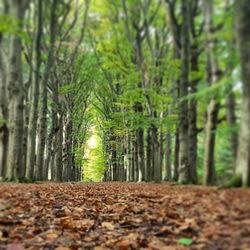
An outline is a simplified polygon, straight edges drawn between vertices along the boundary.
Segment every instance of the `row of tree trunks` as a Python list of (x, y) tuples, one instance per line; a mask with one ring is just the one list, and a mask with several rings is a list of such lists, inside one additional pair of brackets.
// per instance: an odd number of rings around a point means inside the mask
[[(63, 85), (70, 84), (78, 77), (74, 66), (78, 48), (82, 42), (87, 15), (89, 0), (85, 1), (85, 10), (80, 38), (76, 39), (77, 44), (69, 48), (62, 43), (71, 36), (70, 31), (75, 27), (79, 12), (75, 10), (75, 4), (56, 0), (50, 0), (46, 2), (39, 0), (33, 2), (28, 0), (4, 0), (1, 4), (1, 15), (10, 16), (12, 26), (10, 31), (0, 33), (0, 163), (0, 179), (7, 180), (33, 181), (38, 180), (71, 180), (80, 177), (79, 165), (75, 167), (74, 156), (74, 142), (72, 116), (73, 108), (67, 102), (66, 94), (61, 94), (59, 90)], [(66, 23), (70, 10), (74, 10), (74, 18)], [(67, 67), (67, 77), (61, 72)], [(45, 10), (45, 4), (50, 7)], [(69, 102), (74, 103), (73, 97)], [(30, 24), (32, 19), (34, 23)]]
[[(197, 128), (197, 102), (196, 95), (200, 78), (199, 74), (200, 55), (202, 51), (200, 44), (201, 35), (205, 32), (206, 79), (208, 87), (217, 83), (221, 78), (222, 73), (219, 67), (216, 56), (216, 44), (215, 36), (216, 28), (213, 23), (213, 0), (176, 1), (174, 0), (165, 0), (167, 8), (167, 14), (173, 38), (174, 54), (173, 59), (180, 61), (181, 66), (179, 78), (173, 80), (173, 97), (174, 103), (172, 108), (175, 109), (178, 105), (178, 121), (174, 140), (172, 140), (171, 133), (167, 132), (164, 144), (161, 129), (152, 122), (150, 126), (142, 130), (140, 140), (138, 136), (138, 130), (131, 138), (131, 142), (125, 151), (125, 159), (131, 159), (126, 162), (127, 180), (132, 181), (161, 181), (163, 172), (165, 173), (164, 179), (178, 181), (184, 183), (198, 183), (197, 168), (197, 144), (199, 131), (203, 129), (204, 135), (204, 153), (203, 157), (204, 179), (204, 184), (209, 185), (216, 184), (215, 157), (216, 133), (220, 108), (220, 103), (217, 99), (216, 94), (207, 101), (208, 102), (205, 114), (204, 128), (200, 129)], [(141, 13), (139, 13), (132, 26), (129, 26), (128, 7), (124, 1), (122, 1), (125, 14), (125, 27), (129, 41), (134, 45), (136, 59), (132, 60), (137, 67), (141, 72), (141, 82), (137, 87), (141, 89), (145, 99), (144, 106), (141, 111), (135, 110), (139, 116), (148, 111), (148, 116), (153, 119), (159, 119), (159, 115), (155, 112), (149, 96), (143, 91), (151, 85), (147, 70), (144, 64), (143, 52), (142, 47), (145, 45), (144, 38), (152, 53), (154, 47), (147, 34), (149, 29), (147, 19), (141, 28), (139, 22)], [(227, 96), (227, 115), (228, 123), (232, 128), (236, 126), (235, 103), (233, 92)], [(237, 145), (237, 133), (233, 132), (230, 139), (233, 158), (236, 159)], [(144, 158), (144, 164), (145, 178), (144, 180), (140, 165), (140, 161), (142, 154)], [(160, 80), (156, 75), (153, 80), (156, 86), (160, 85)], [(204, 22), (200, 24), (200, 19), (201, 15), (200, 10), (202, 10)], [(148, 6), (145, 7), (144, 14), (147, 13)], [(130, 29), (134, 29), (135, 38)], [(163, 150), (165, 150), (165, 157), (163, 157)], [(174, 153), (173, 158), (170, 152)], [(145, 31), (145, 36), (141, 35)], [(157, 57), (152, 58), (157, 61)]]

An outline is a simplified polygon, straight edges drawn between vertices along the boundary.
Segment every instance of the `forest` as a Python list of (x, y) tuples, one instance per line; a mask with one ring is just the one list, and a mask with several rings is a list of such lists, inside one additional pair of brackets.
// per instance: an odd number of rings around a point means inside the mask
[(0, 249), (19, 250), (26, 249), (55, 249), (59, 250), (80, 249), (128, 249), (249, 249), (250, 243), (250, 192), (250, 151), (250, 0), (0, 0)]
[(0, 175), (3, 180), (27, 182), (52, 180), (57, 181), (115, 181), (150, 182), (173, 181), (183, 183), (212, 185), (225, 183), (233, 179), (236, 184), (246, 186), (250, 185), (250, 156), (249, 65), (249, 13), (247, 1), (215, 0), (166, 0), (162, 1), (152, 0), (45, 0), (2, 1), (0, 7), (1, 14), (0, 31), (1, 108), (0, 119)]

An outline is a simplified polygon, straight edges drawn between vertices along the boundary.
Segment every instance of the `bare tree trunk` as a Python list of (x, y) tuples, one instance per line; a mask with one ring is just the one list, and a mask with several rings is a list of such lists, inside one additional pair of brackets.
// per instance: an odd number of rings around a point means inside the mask
[[(188, 100), (181, 100), (179, 107), (179, 138), (180, 142), (179, 155), (179, 181), (182, 183), (188, 183), (190, 180), (190, 169), (188, 157), (189, 140), (188, 135), (189, 124), (188, 123)], [(184, 98), (188, 95), (189, 77), (189, 49), (190, 45), (189, 40), (189, 1), (185, 0), (182, 0), (182, 11), (183, 19), (181, 33), (181, 67), (180, 90), (180, 98)]]
[(179, 177), (179, 132), (177, 127), (175, 137), (175, 142), (174, 157), (174, 166), (173, 181), (178, 181)]
[(8, 150), (9, 134), (9, 130), (7, 125), (9, 113), (8, 108), (7, 87), (6, 70), (4, 60), (2, 53), (1, 42), (0, 44), (0, 177), (5, 177), (6, 173), (7, 156)]
[[(207, 109), (206, 113), (205, 136), (205, 141), (204, 170), (205, 174), (204, 175), (204, 185), (210, 185), (215, 184), (216, 180), (216, 175), (214, 159), (215, 145), (216, 135), (217, 121), (220, 105), (216, 98), (212, 98), (209, 103)], [(215, 45), (214, 43), (213, 22), (213, 0), (204, 0), (205, 14), (205, 31), (207, 35), (206, 41), (207, 59), (207, 81), (209, 85), (215, 84), (219, 80), (220, 74), (217, 61), (215, 57), (214, 49)]]
[(234, 2), (236, 6), (237, 24), (237, 36), (239, 47), (240, 56), (241, 64), (241, 71), (243, 86), (243, 97), (241, 109), (241, 125), (239, 137), (239, 145), (237, 154), (236, 169), (237, 174), (241, 175), (243, 186), (250, 186), (250, 45), (250, 35), (249, 31), (250, 23), (250, 6), (248, 0), (238, 0)]
[(219, 107), (216, 101), (214, 99), (210, 101), (210, 102), (207, 109), (207, 119), (205, 127), (205, 146), (204, 165), (205, 169), (204, 182), (205, 185), (210, 185), (215, 184), (216, 180), (216, 175), (214, 163), (214, 162), (215, 140), (216, 136), (215, 134), (217, 126), (217, 119), (218, 115)]
[(56, 38), (57, 26), (57, 21), (56, 12), (58, 0), (53, 0), (51, 8), (50, 33), (50, 41), (49, 48), (48, 57), (43, 78), (41, 82), (40, 95), (40, 107), (41, 107), (39, 111), (39, 137), (37, 153), (37, 160), (36, 165), (37, 169), (36, 174), (37, 172), (37, 179), (41, 180), (43, 176), (44, 158), (44, 152), (47, 134), (47, 86), (49, 78), (50, 72), (54, 59), (54, 47)]
[(33, 88), (33, 92), (31, 104), (30, 117), (28, 127), (28, 133), (27, 156), (27, 165), (25, 177), (31, 180), (35, 177), (34, 176), (35, 156), (36, 154), (36, 138), (38, 114), (39, 87), (40, 79), (41, 52), (41, 40), (42, 36), (43, 18), (43, 7), (42, 0), (39, 0), (38, 3), (37, 27), (37, 31), (35, 45), (35, 77), (32, 88)]
[(139, 170), (138, 177), (138, 181), (144, 181), (145, 179), (145, 167), (144, 150), (144, 131), (141, 127), (140, 129), (138, 129), (136, 133), (137, 133), (138, 152), (138, 172)]
[(162, 168), (161, 168), (159, 160), (160, 146), (158, 138), (158, 131), (157, 127), (153, 126), (152, 129), (152, 143), (151, 141), (153, 148), (152, 156), (153, 160), (153, 170), (154, 168), (153, 176), (153, 180), (156, 182), (160, 182), (161, 180), (161, 174)]
[[(10, 108), (11, 112), (9, 118), (9, 143), (7, 165), (7, 173), (6, 177), (11, 180), (18, 178), (18, 174), (23, 168), (23, 156), (22, 152), (23, 142), (24, 120), (24, 96), (23, 79), (22, 72), (23, 74), (22, 63), (22, 42), (20, 36), (16, 36), (12, 38), (11, 51), (9, 72), (8, 85), (10, 100)], [(19, 28), (22, 30), (25, 12), (28, 5), (28, 1), (24, 1), (12, 0), (11, 5), (10, 12), (13, 17), (19, 19)]]
[[(189, 132), (188, 130), (189, 136), (189, 154), (190, 174), (190, 178), (192, 183), (195, 184), (198, 182), (197, 171), (196, 167), (197, 163), (197, 110), (197, 102), (195, 98), (194, 98), (190, 100), (189, 107)], [(194, 72), (198, 72), (199, 68), (198, 67), (198, 57), (199, 53), (198, 50), (198, 46), (199, 45), (195, 44), (192, 46), (191, 65), (191, 71)], [(197, 91), (197, 87), (199, 80), (195, 79), (190, 82), (190, 93), (194, 95)]]
[(171, 160), (172, 144), (171, 135), (172, 134), (168, 133), (166, 135), (166, 163), (165, 161), (166, 170), (165, 181), (170, 181), (172, 178)]
[(130, 148), (131, 162), (130, 177), (130, 181), (134, 181), (135, 180), (134, 175), (135, 177), (134, 173), (135, 175), (135, 155), (136, 157), (135, 153), (134, 140), (134, 135), (131, 136), (130, 144)]
[(160, 169), (160, 179), (162, 182), (163, 178), (163, 174), (162, 176), (163, 172), (164, 156), (164, 147), (163, 142), (164, 144), (163, 135), (162, 129), (160, 129), (159, 147), (160, 147), (158, 156), (159, 158), (158, 162), (159, 160)]
[(58, 120), (58, 123), (57, 128), (58, 126), (58, 131), (56, 135), (56, 153), (55, 151), (56, 156), (55, 160), (56, 176), (55, 175), (56, 181), (62, 182), (63, 172), (63, 116), (59, 111), (58, 116), (59, 116)]
[(64, 171), (63, 178), (65, 181), (69, 181), (70, 179), (70, 172), (73, 166), (73, 153), (72, 136), (72, 122), (70, 118), (68, 117), (66, 122), (65, 131), (65, 144), (64, 149), (65, 147), (64, 162)]
[(153, 179), (153, 160), (152, 153), (153, 155), (152, 144), (152, 132), (151, 128), (148, 128), (147, 133), (147, 158), (146, 156), (147, 160), (147, 179), (145, 180), (150, 181), (154, 180)]

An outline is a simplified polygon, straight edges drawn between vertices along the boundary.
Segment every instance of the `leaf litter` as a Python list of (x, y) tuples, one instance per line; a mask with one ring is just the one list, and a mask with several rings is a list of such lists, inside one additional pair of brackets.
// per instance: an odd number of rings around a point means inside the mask
[(137, 183), (115, 183), (67, 183), (13, 184), (1, 184), (0, 189), (0, 249), (16, 250), (29, 249), (54, 249), (58, 250), (83, 249), (103, 250), (108, 249), (128, 250), (139, 249), (157, 250), (214, 249), (250, 249), (250, 189), (242, 189), (219, 190), (211, 187), (189, 186), (183, 186), (167, 184)]

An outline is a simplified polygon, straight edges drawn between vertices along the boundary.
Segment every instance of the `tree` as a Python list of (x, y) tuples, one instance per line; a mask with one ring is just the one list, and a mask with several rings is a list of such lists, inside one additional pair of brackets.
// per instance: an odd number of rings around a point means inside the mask
[[(10, 65), (8, 71), (9, 76), (7, 83), (9, 94), (9, 108), (10, 110), (8, 122), (9, 126), (9, 135), (8, 154), (6, 163), (7, 167), (6, 177), (10, 180), (15, 180), (18, 176), (23, 177), (25, 167), (22, 160), (23, 153), (22, 152), (23, 147), (22, 143), (23, 139), (24, 122), (23, 118), (24, 106), (23, 102), (24, 96), (23, 76), (22, 51), (22, 40), (19, 34), (15, 34), (12, 38), (10, 52)], [(10, 14), (12, 18), (17, 18), (19, 21), (17, 25), (19, 32), (22, 32), (23, 28), (23, 24), (25, 12), (28, 6), (29, 0), (24, 1), (12, 0), (10, 3)]]
[(239, 144), (237, 156), (236, 167), (236, 173), (240, 175), (242, 182), (244, 186), (250, 186), (250, 81), (249, 83), (250, 76), (250, 72), (249, 68), (250, 62), (250, 49), (249, 45), (250, 41), (250, 35), (248, 31), (250, 24), (250, 9), (249, 2), (245, 0), (239, 0), (235, 2), (236, 7), (237, 25), (237, 37), (239, 46), (240, 60), (241, 66), (242, 88), (243, 95), (242, 99), (241, 112), (241, 125), (239, 137)]

